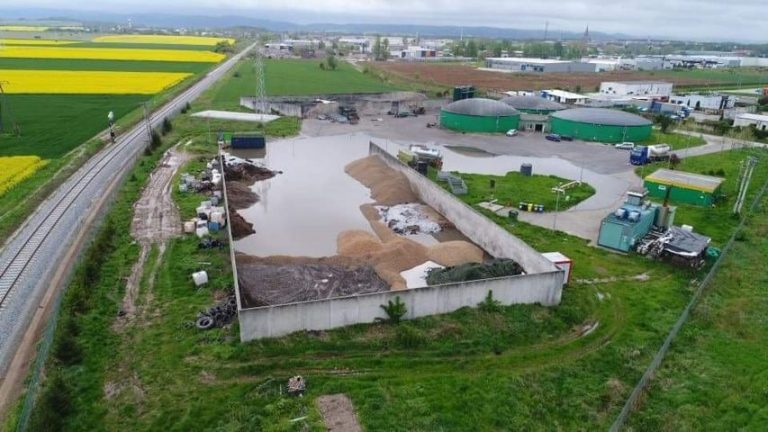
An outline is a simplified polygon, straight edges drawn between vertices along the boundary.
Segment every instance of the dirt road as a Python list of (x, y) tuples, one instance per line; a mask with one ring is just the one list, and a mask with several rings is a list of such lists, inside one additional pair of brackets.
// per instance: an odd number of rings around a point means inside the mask
[[(158, 246), (158, 252), (154, 266), (161, 262), (167, 240), (182, 233), (181, 219), (178, 210), (172, 198), (171, 192), (172, 180), (177, 170), (190, 158), (178, 145), (167, 151), (152, 174), (140, 198), (134, 205), (134, 216), (131, 227), (131, 233), (141, 247), (139, 258), (135, 264), (128, 279), (119, 317), (115, 324), (118, 329), (133, 320), (136, 315), (136, 302), (146, 262), (153, 244)], [(150, 287), (154, 278), (152, 273), (149, 278)]]

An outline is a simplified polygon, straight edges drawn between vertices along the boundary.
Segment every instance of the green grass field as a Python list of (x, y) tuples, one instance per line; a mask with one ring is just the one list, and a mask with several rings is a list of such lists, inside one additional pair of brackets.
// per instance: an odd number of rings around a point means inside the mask
[(146, 72), (183, 72), (195, 74), (202, 72), (214, 67), (214, 65), (209, 63), (181, 62), (102, 60), (66, 59), (34, 59), (14, 58), (0, 60), (0, 69), (60, 70), (107, 71)]
[(6, 103), (10, 108), (13, 117), (19, 125), (22, 133), (21, 137), (11, 136), (3, 136), (0, 146), (0, 155), (37, 155), (44, 159), (59, 158), (108, 127), (107, 114), (112, 110), (118, 118), (138, 108), (142, 102), (152, 97), (141, 95), (6, 95)]
[(744, 236), (734, 244), (732, 254), (726, 261), (706, 296), (694, 311), (690, 320), (683, 329), (656, 375), (639, 411), (630, 417), (629, 426), (634, 430), (743, 430), (758, 431), (768, 429), (768, 374), (765, 369), (768, 356), (768, 327), (765, 322), (768, 306), (765, 290), (768, 285), (768, 278), (763, 266), (768, 258), (768, 199), (764, 198), (758, 214), (747, 224)]
[[(461, 173), (455, 173), (464, 180), (468, 188), (468, 194), (458, 197), (465, 202), (473, 206), (481, 202), (496, 200), (496, 204), (517, 208), (520, 202), (526, 202), (544, 205), (545, 211), (555, 211), (556, 204), (562, 212), (595, 194), (594, 188), (586, 183), (569, 189), (565, 194), (560, 196), (558, 205), (557, 195), (552, 192), (552, 188), (572, 182), (555, 176), (548, 176), (536, 175), (528, 177), (518, 172), (510, 172), (503, 176)], [(436, 171), (430, 171), (430, 178), (436, 181)], [(449, 186), (443, 182), (437, 183), (450, 192)], [(489, 184), (492, 180), (496, 183), (493, 189)]]
[(664, 133), (659, 130), (654, 129), (650, 138), (637, 144), (649, 145), (652, 144), (668, 144), (674, 150), (682, 150), (706, 144), (706, 142), (703, 138), (671, 132)]
[(754, 68), (732, 68), (728, 69), (701, 69), (679, 70), (657, 71), (653, 74), (659, 78), (678, 79), (686, 78), (711, 81), (713, 84), (734, 85), (756, 85), (768, 83), (768, 77), (765, 72)]
[[(318, 67), (322, 60), (265, 60), (265, 83), (267, 95), (272, 96), (347, 93), (370, 93), (392, 91), (394, 88), (367, 74), (361, 73), (348, 64), (339, 59), (337, 70), (322, 70)], [(256, 91), (256, 81), (253, 62), (244, 61), (237, 68), (238, 77), (231, 78), (216, 96), (213, 102), (218, 106), (227, 107), (238, 106), (240, 96), (252, 96)]]

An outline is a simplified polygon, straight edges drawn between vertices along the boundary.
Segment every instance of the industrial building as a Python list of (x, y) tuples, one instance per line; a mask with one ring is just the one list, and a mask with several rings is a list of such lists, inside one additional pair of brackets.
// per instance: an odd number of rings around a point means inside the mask
[(541, 90), (541, 96), (545, 99), (559, 103), (573, 105), (571, 104), (581, 105), (586, 104), (590, 98), (584, 95), (556, 89), (552, 89), (548, 90)]
[(696, 94), (692, 94), (688, 95), (671, 95), (669, 103), (685, 106), (694, 110), (717, 111), (734, 108), (736, 101), (736, 97), (732, 96), (715, 94), (706, 95)]
[(549, 132), (549, 115), (554, 112), (568, 108), (561, 104), (541, 97), (533, 96), (510, 96), (501, 100), (501, 102), (507, 104), (521, 113), (519, 129), (534, 132)]
[(642, 238), (646, 236), (651, 230), (657, 217), (657, 207), (651, 205), (645, 201), (647, 191), (628, 191), (625, 203), (614, 212), (607, 215), (601, 223), (598, 240), (598, 245), (604, 247), (624, 252), (628, 252), (636, 246)]
[(426, 48), (414, 46), (410, 46), (405, 49), (399, 50), (390, 50), (390, 57), (394, 59), (409, 60), (424, 60), (437, 57), (437, 50), (433, 49)]
[(576, 108), (556, 112), (551, 115), (551, 132), (588, 141), (611, 142), (620, 142), (629, 141), (636, 142), (646, 140), (651, 136), (652, 122), (642, 117), (622, 111), (600, 108)]
[(768, 115), (763, 115), (747, 113), (743, 113), (735, 117), (734, 122), (734, 127), (746, 127), (753, 126), (759, 130), (764, 131), (768, 130)]
[(599, 94), (608, 96), (656, 99), (667, 101), (672, 94), (673, 84), (669, 82), (657, 81), (621, 81), (617, 82), (601, 82)]
[(541, 97), (531, 96), (511, 96), (500, 100), (502, 102), (523, 113), (536, 114), (543, 114), (547, 115), (560, 110), (567, 109), (564, 105)]
[(513, 108), (501, 102), (489, 99), (479, 98), (473, 98), (456, 101), (448, 105), (441, 110), (440, 122), (442, 127), (463, 132), (505, 132), (511, 129), (519, 129), (520, 113)]
[(650, 196), (675, 202), (701, 206), (712, 206), (720, 195), (720, 190), (724, 178), (664, 169), (659, 169), (644, 179), (644, 184)]
[(497, 57), (486, 59), (486, 67), (503, 71), (518, 72), (551, 73), (590, 72), (595, 72), (595, 65), (578, 61), (549, 59), (531, 58), (506, 58)]

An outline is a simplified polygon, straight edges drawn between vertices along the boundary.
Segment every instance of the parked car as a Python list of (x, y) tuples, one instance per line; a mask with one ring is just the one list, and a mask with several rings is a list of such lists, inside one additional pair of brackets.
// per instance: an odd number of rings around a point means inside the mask
[(515, 129), (511, 129), (506, 132), (506, 136), (511, 137), (518, 135), (518, 131)]
[(562, 139), (560, 140), (567, 141), (573, 141), (573, 138), (570, 136), (563, 135), (559, 137)]
[(557, 134), (549, 134), (544, 137), (548, 140), (556, 142), (560, 142), (561, 140), (561, 136)]
[(633, 142), (623, 142), (621, 143), (614, 144), (616, 149), (625, 150), (630, 150), (634, 149), (635, 145)]
[(396, 114), (395, 115), (396, 118), (400, 118), (409, 117), (411, 114), (409, 112), (405, 111), (401, 111)]

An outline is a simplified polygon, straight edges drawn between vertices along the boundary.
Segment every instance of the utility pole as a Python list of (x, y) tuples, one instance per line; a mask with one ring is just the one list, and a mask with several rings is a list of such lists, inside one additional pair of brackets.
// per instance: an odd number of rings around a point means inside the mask
[(559, 183), (556, 190), (556, 207), (553, 220), (553, 231), (556, 231), (557, 216), (559, 211), (559, 198), (562, 191), (561, 186), (562, 188), (562, 183)]
[(267, 106), (265, 90), (265, 84), (264, 65), (261, 53), (257, 48), (256, 53), (254, 66), (256, 81), (256, 91), (255, 98), (253, 103), (255, 112), (260, 113), (266, 113), (267, 109)]
[(735, 214), (740, 214), (743, 206), (755, 166), (757, 163), (757, 158), (751, 156), (742, 162), (741, 174), (739, 191), (737, 195), (737, 199), (734, 205), (733, 212)]

